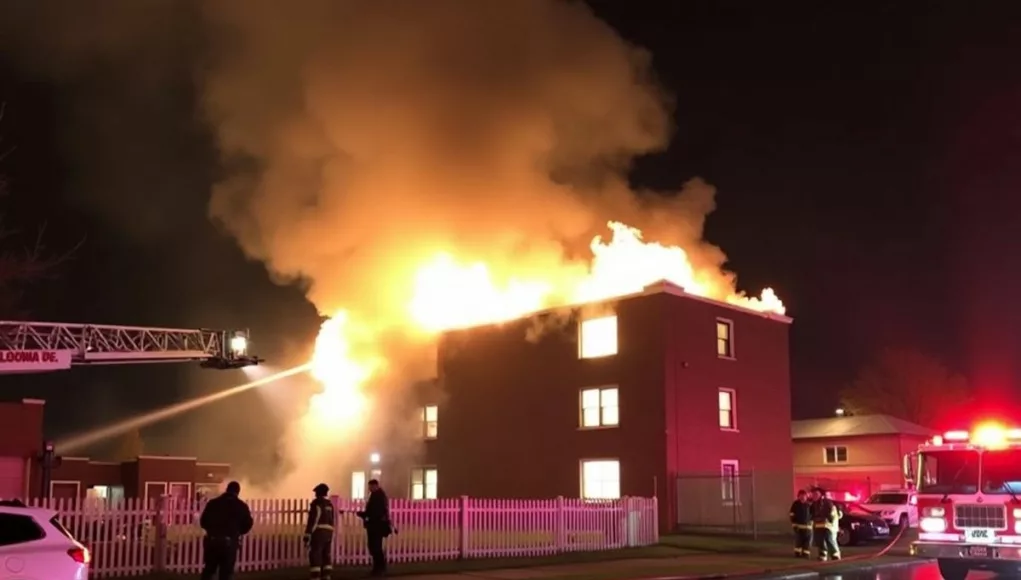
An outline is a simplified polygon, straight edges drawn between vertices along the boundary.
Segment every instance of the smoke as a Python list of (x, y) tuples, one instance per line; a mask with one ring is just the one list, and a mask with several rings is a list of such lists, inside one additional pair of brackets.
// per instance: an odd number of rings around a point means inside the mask
[[(590, 239), (612, 218), (641, 227), (659, 240), (683, 245), (696, 265), (717, 269), (726, 257), (701, 240), (705, 216), (714, 209), (714, 190), (702, 181), (691, 181), (679, 195), (638, 197), (628, 186), (627, 173), (635, 158), (664, 148), (670, 136), (670, 100), (654, 81), (650, 53), (629, 44), (582, 3), (553, 0), (347, 0), (314, 0), (292, 3), (222, 0), (206, 3), (206, 16), (219, 38), (204, 74), (204, 110), (214, 127), (228, 176), (214, 188), (209, 213), (237, 239), (249, 257), (262, 261), (279, 281), (305, 283), (308, 296), (324, 316), (345, 310), (383, 330), (406, 326), (416, 268), (440, 250), (465, 261), (484, 261), (495, 275), (575, 278), (585, 270)], [(389, 364), (400, 368), (374, 387), (376, 409), (386, 409), (389, 433), (360, 434), (355, 444), (327, 450), (296, 440), (284, 445), (289, 455), (314, 472), (329, 457), (366, 453), (372, 440), (405, 441), (400, 452), (414, 455), (413, 438), (396, 436), (421, 422), (405, 404), (411, 380), (431, 377), (435, 345), (397, 340), (385, 349)], [(314, 477), (299, 468), (290, 475), (307, 487)], [(532, 328), (527, 336), (534, 341), (543, 329)]]
[[(567, 283), (586, 272), (590, 241), (612, 218), (642, 228), (648, 238), (684, 247), (695, 267), (731, 286), (721, 250), (701, 240), (705, 217), (714, 210), (714, 188), (695, 179), (678, 192), (634, 192), (626, 177), (634, 159), (664, 149), (671, 135), (671, 100), (655, 82), (650, 53), (628, 43), (581, 2), (562, 0), (315, 0), (209, 0), (198, 2), (81, 2), (89, 18), (52, 20), (63, 25), (41, 25), (66, 3), (37, 0), (34, 17), (7, 31), (25, 45), (18, 49), (55, 75), (81, 82), (98, 66), (118, 72), (132, 107), (159, 118), (165, 108), (147, 106), (180, 97), (174, 87), (190, 90), (197, 83), (197, 111), (214, 133), (223, 172), (209, 199), (209, 216), (235, 238), (249, 257), (264, 263), (277, 282), (303, 284), (310, 302), (326, 317), (344, 310), (374, 330), (361, 348), (386, 352), (388, 368), (372, 383), (376, 409), (391, 419), (331, 444), (304, 439), (299, 420), (285, 436), (280, 453), (292, 470), (275, 488), (303, 495), (324, 475), (322, 466), (357, 460), (381, 442), (417, 439), (406, 435), (420, 426), (408, 383), (434, 374), (435, 344), (404, 333), (416, 268), (442, 250), (462, 261), (484, 261), (498, 281), (512, 275)], [(158, 216), (179, 210), (168, 193), (158, 204), (136, 195), (116, 211), (136, 215), (135, 206), (154, 219), (134, 220), (138, 229), (159, 228)], [(110, 138), (89, 147), (106, 151), (146, 152), (119, 138), (133, 131), (104, 121)], [(152, 158), (121, 166), (103, 165), (113, 174), (140, 166), (166, 169)], [(417, 448), (408, 442), (391, 452), (412, 456)], [(91, 95), (107, 94), (111, 85), (98, 85)], [(187, 62), (187, 83), (181, 84), (181, 62)], [(537, 327), (527, 333), (533, 341), (545, 329)], [(563, 317), (550, 316), (549, 325), (564, 324)], [(136, 86), (126, 77), (143, 74)], [(293, 405), (296, 418), (305, 407)]]

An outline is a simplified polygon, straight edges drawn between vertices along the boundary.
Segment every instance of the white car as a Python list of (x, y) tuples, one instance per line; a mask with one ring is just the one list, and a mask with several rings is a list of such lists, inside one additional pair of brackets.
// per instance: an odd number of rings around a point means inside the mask
[(861, 504), (863, 508), (878, 515), (892, 527), (903, 527), (914, 528), (918, 526), (917, 496), (911, 490), (885, 490), (872, 495), (869, 499)]
[(0, 580), (87, 580), (91, 553), (71, 535), (61, 523), (53, 510), (26, 507), (20, 501), (0, 501)]

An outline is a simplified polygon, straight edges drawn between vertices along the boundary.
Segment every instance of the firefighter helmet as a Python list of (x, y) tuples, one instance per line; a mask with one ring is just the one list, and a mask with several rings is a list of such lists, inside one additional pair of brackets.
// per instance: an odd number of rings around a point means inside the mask
[(328, 495), (329, 491), (329, 487), (324, 483), (320, 483), (320, 484), (316, 486), (313, 490), (316, 496), (324, 496)]

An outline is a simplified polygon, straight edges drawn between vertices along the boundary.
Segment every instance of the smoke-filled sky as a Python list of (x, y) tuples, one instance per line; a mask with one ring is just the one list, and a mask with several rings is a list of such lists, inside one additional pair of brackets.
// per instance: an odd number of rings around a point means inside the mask
[[(708, 2), (569, 3), (551, 0), (317, 1), (37, 0), (0, 6), (0, 97), (9, 103), (1, 132), (17, 149), (3, 167), (15, 189), (7, 212), (21, 223), (48, 222), (51, 246), (86, 241), (58, 281), (38, 290), (28, 304), (36, 318), (139, 324), (251, 327), (263, 354), (285, 363), (305, 357), (321, 313), (354, 306), (367, 316), (386, 320), (405, 297), (411, 262), (428, 252), (453, 246), (475, 258), (545, 267), (576, 255), (607, 218), (630, 221), (669, 241), (686, 242), (704, 264), (720, 264), (724, 255), (700, 237), (723, 249), (742, 289), (775, 286), (794, 316), (795, 415), (826, 414), (835, 400), (828, 392), (880, 345), (918, 342), (991, 389), (1017, 387), (1020, 308), (998, 306), (1021, 287), (1009, 258), (1015, 250), (1018, 128), (1021, 76), (1010, 63), (1021, 47), (1009, 35), (1004, 14), (956, 12), (955, 2), (928, 4), (926, 13), (895, 0), (841, 11), (831, 7)], [(236, 377), (163, 367), (95, 370), (19, 381), (19, 393), (44, 393), (54, 431), (71, 431), (85, 423), (72, 412), (93, 397), (91, 421), (229, 385)], [(146, 436), (192, 432), (203, 453), (235, 454), (235, 442), (270, 436), (260, 423), (275, 424), (266, 401), (253, 394), (216, 405)], [(212, 441), (201, 428), (215, 416), (233, 429)]]

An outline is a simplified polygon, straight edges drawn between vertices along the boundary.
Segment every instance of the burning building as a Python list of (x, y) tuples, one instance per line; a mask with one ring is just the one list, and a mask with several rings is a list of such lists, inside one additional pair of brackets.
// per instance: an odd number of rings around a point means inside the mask
[[(784, 520), (792, 487), (792, 458), (788, 329), (792, 319), (780, 314), (763, 312), (695, 296), (665, 281), (594, 307), (556, 309), (498, 324), (447, 331), (440, 339), (438, 365), (441, 397), (421, 407), (424, 460), (407, 474), (407, 491), (413, 499), (458, 496), (528, 498), (559, 496), (592, 499), (656, 495), (660, 500), (660, 523), (665, 529), (688, 523), (730, 527), (735, 519)], [(395, 493), (401, 488), (393, 473), (387, 481)]]

